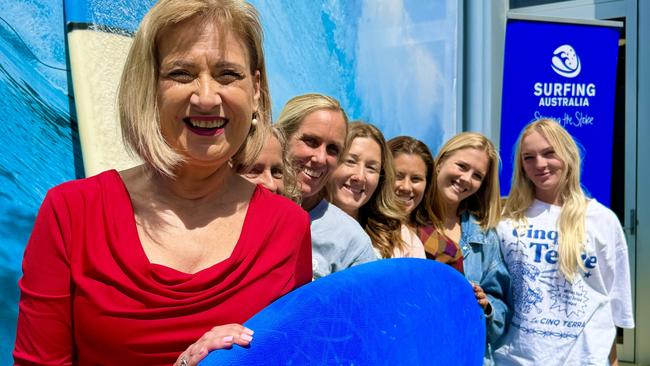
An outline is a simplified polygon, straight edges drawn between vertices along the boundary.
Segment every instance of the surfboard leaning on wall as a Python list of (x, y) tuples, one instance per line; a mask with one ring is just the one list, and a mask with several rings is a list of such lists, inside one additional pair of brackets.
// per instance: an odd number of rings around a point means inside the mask
[(117, 100), (116, 93), (123, 66), (135, 31), (141, 19), (154, 1), (141, 1), (135, 2), (117, 1), (65, 0), (65, 17), (71, 74), (75, 105), (78, 120), (80, 141), (86, 177), (91, 176), (108, 169), (125, 169), (138, 164), (139, 160), (127, 153), (122, 141), (117, 112)]

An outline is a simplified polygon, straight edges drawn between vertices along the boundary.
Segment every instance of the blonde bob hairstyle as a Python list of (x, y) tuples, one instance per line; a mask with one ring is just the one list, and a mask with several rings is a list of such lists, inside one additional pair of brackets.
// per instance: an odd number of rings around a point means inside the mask
[(488, 158), (488, 169), (481, 185), (477, 192), (463, 200), (459, 205), (457, 215), (461, 215), (464, 210), (474, 215), (483, 230), (495, 228), (500, 220), (501, 206), (498, 172), (499, 156), (492, 142), (482, 134), (474, 132), (463, 132), (454, 136), (443, 145), (434, 161), (434, 175), (430, 183), (431, 187), (430, 193), (426, 198), (426, 205), (432, 224), (441, 231), (443, 230), (442, 221), (446, 213), (440, 194), (436, 176), (443, 162), (457, 151), (470, 148), (485, 152)]
[(368, 138), (374, 141), (381, 147), (381, 169), (377, 187), (367, 202), (359, 208), (358, 217), (358, 222), (366, 231), (370, 237), (373, 245), (380, 253), (384, 259), (394, 257), (396, 247), (403, 253), (406, 249), (406, 243), (402, 240), (401, 225), (407, 221), (404, 209), (397, 197), (394, 190), (395, 182), (395, 176), (392, 155), (380, 130), (373, 125), (362, 121), (355, 121), (350, 123), (346, 143), (348, 150), (356, 138)]
[(433, 157), (427, 145), (419, 140), (409, 136), (398, 136), (388, 141), (387, 144), (391, 151), (394, 159), (403, 154), (417, 156), (422, 160), (426, 168), (425, 181), (426, 186), (423, 195), (423, 199), (420, 203), (411, 213), (409, 220), (409, 224), (413, 226), (426, 226), (431, 224), (424, 197), (429, 196), (431, 191), (433, 175)]
[(290, 140), (300, 127), (303, 120), (306, 116), (313, 112), (321, 110), (327, 110), (340, 111), (345, 122), (346, 128), (346, 136), (348, 129), (348, 117), (338, 101), (331, 97), (325, 95), (313, 93), (310, 93), (294, 97), (287, 102), (281, 112), (275, 124), (282, 132), (288, 141)]
[(580, 178), (581, 160), (580, 151), (575, 141), (567, 131), (555, 120), (543, 118), (532, 122), (522, 130), (517, 143), (514, 158), (514, 169), (510, 193), (504, 204), (503, 216), (512, 219), (522, 225), (526, 225), (525, 213), (535, 199), (535, 186), (526, 174), (523, 167), (522, 144), (523, 139), (531, 134), (536, 132), (546, 139), (564, 165), (561, 174), (558, 190), (562, 207), (558, 223), (559, 234), (558, 243), (559, 262), (560, 270), (568, 280), (572, 280), (574, 276), (580, 269), (585, 270), (581, 257), (584, 250), (585, 232), (585, 220), (588, 201), (581, 187)]
[(167, 27), (178, 24), (194, 17), (204, 23), (212, 23), (225, 32), (220, 32), (223, 38), (229, 32), (233, 32), (247, 51), (251, 74), (260, 73), (260, 97), (257, 110), (254, 114), (258, 121), (257, 127), (252, 127), (247, 138), (232, 159), (233, 163), (248, 166), (255, 160), (264, 142), (271, 119), (271, 106), (262, 44), (263, 34), (258, 12), (253, 6), (242, 0), (159, 0), (144, 17), (134, 38), (124, 66), (118, 89), (118, 109), (123, 138), (130, 151), (141, 157), (148, 166), (165, 175), (173, 177), (175, 168), (184, 163), (184, 158), (166, 143), (161, 131), (158, 100), (159, 63), (158, 54), (158, 44), (160, 35)]

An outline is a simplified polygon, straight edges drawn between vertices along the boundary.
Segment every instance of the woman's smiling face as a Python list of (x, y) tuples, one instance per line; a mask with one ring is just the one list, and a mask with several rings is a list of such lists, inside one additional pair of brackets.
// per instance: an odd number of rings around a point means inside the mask
[(489, 159), (486, 152), (475, 148), (468, 147), (455, 151), (438, 164), (437, 168), (436, 177), (438, 196), (443, 202), (450, 212), (455, 212), (462, 201), (478, 191), (488, 171), (489, 163)]
[(253, 183), (262, 185), (274, 193), (282, 193), (284, 189), (283, 176), (284, 176), (283, 163), (283, 150), (281, 145), (277, 138), (270, 133), (267, 139), (254, 164), (245, 172), (241, 175), (246, 179)]
[(289, 139), (289, 154), (296, 170), (297, 180), (304, 199), (316, 196), (324, 187), (331, 173), (335, 170), (344, 147), (346, 134), (346, 122), (341, 111), (322, 109), (307, 114), (302, 120), (298, 129)]
[(393, 163), (396, 177), (395, 184), (395, 190), (397, 197), (404, 202), (407, 214), (410, 214), (422, 201), (428, 182), (426, 181), (427, 173), (427, 168), (425, 163), (419, 155), (415, 154), (399, 153), (394, 158)]
[(260, 93), (259, 72), (251, 73), (248, 54), (241, 41), (231, 32), (224, 33), (213, 23), (205, 22), (195, 17), (168, 27), (159, 35), (158, 50), (159, 68), (158, 99), (161, 128), (162, 134), (169, 145), (186, 158), (189, 163), (199, 165), (212, 165), (225, 162), (235, 154), (244, 142), (250, 130), (253, 113), (257, 110)]
[(521, 139), (521, 152), (522, 166), (526, 175), (534, 185), (536, 198), (548, 203), (555, 204), (561, 204), (559, 188), (562, 178), (565, 166), (564, 162), (560, 158), (553, 147), (546, 138), (536, 131), (534, 131)]
[(365, 137), (356, 137), (352, 142), (348, 151), (337, 168), (332, 175), (328, 184), (328, 191), (332, 196), (332, 202), (337, 206), (347, 213), (356, 218), (359, 208), (366, 204), (377, 188), (382, 168), (382, 162), (381, 147), (374, 139)]

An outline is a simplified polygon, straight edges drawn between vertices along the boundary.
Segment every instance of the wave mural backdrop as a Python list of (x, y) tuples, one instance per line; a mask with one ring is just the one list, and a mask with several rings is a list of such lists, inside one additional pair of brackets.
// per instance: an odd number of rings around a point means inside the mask
[[(0, 111), (0, 341), (0, 364), (10, 364), (19, 295), (17, 284), (22, 256), (37, 210), (47, 190), (54, 185), (111, 167), (121, 168), (134, 163), (120, 149), (114, 113), (114, 90), (131, 34), (153, 1), (65, 0), (0, 0)], [(363, 119), (380, 127), (388, 138), (404, 134), (414, 136), (426, 142), (435, 154), (442, 142), (457, 131), (456, 108), (458, 0), (373, 0), (273, 1), (253, 0), (261, 15), (266, 33), (265, 48), (275, 117), (290, 97), (309, 92), (320, 92), (338, 98), (352, 119)]]
[(47, 190), (53, 185), (78, 177), (82, 167), (79, 152), (78, 135), (72, 112), (66, 61), (66, 50), (64, 34), (63, 11), (60, 1), (1, 0), (0, 20), (0, 364), (12, 365), (11, 352), (15, 335), (15, 326), (19, 294), (17, 282), (21, 274), (20, 266), (25, 244), (29, 236), (37, 210)]

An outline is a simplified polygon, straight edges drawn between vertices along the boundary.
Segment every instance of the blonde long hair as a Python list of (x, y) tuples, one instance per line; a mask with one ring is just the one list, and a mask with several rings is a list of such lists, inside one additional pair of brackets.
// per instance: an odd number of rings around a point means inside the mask
[(516, 147), (511, 190), (504, 204), (503, 216), (521, 224), (526, 225), (525, 213), (535, 199), (535, 187), (533, 183), (527, 176), (523, 168), (521, 152), (523, 139), (532, 133), (537, 132), (547, 140), (564, 164), (558, 189), (561, 205), (561, 212), (558, 221), (559, 236), (558, 241), (559, 266), (566, 279), (571, 280), (580, 269), (584, 270), (584, 265), (581, 257), (584, 250), (585, 234), (585, 220), (588, 201), (581, 187), (580, 181), (581, 157), (577, 144), (567, 131), (554, 120), (544, 118), (532, 122), (523, 129), (520, 135)]
[(380, 130), (373, 125), (362, 121), (355, 121), (350, 123), (346, 143), (348, 150), (355, 138), (368, 138), (374, 141), (381, 147), (381, 169), (377, 187), (367, 202), (359, 208), (358, 221), (368, 234), (374, 247), (378, 250), (383, 258), (392, 258), (396, 248), (404, 252), (407, 244), (402, 240), (401, 227), (407, 220), (404, 210), (396, 196), (394, 188), (395, 182), (395, 176), (392, 155)]
[(434, 175), (431, 181), (431, 191), (426, 197), (426, 205), (432, 223), (439, 231), (443, 231), (442, 220), (445, 214), (445, 208), (440, 197), (436, 176), (440, 166), (444, 161), (457, 151), (468, 148), (472, 148), (487, 153), (489, 167), (478, 191), (463, 200), (460, 204), (456, 214), (460, 215), (463, 211), (467, 211), (474, 215), (483, 230), (495, 228), (501, 217), (501, 205), (498, 172), (499, 156), (492, 142), (482, 134), (474, 132), (463, 132), (454, 136), (445, 143), (436, 157), (433, 164)]

